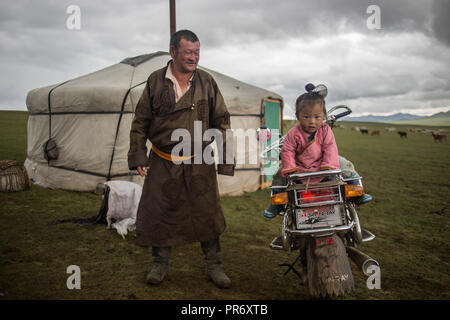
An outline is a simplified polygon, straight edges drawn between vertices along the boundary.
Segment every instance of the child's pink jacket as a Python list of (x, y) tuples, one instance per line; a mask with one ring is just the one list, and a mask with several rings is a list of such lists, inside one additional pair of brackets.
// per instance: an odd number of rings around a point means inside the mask
[(308, 141), (308, 137), (312, 135), (302, 130), (300, 123), (291, 129), (290, 129), (285, 138), (281, 152), (282, 162), (282, 175), (285, 176), (290, 173), (295, 172), (298, 168), (302, 172), (314, 172), (324, 170), (336, 169), (340, 168), (339, 164), (338, 151), (334, 135), (328, 124), (324, 123), (316, 132), (312, 141)]

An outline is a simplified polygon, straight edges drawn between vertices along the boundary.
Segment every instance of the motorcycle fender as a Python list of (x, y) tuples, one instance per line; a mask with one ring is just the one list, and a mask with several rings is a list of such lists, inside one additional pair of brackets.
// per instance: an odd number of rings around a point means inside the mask
[(306, 251), (307, 263), (307, 271), (308, 285), (311, 295), (315, 297), (339, 296), (351, 291), (354, 289), (354, 280), (349, 261), (343, 241), (339, 236), (334, 235), (330, 237), (316, 238), (311, 238), (307, 245)]

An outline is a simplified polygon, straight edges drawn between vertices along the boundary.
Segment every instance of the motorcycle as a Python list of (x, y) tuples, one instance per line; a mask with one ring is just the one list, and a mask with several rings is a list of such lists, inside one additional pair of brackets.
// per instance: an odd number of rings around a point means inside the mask
[[(358, 204), (358, 198), (363, 195), (362, 177), (358, 176), (347, 178), (343, 177), (341, 169), (324, 171), (292, 174), (288, 176), (286, 185), (276, 185), (271, 187), (272, 191), (271, 198), (272, 204), (283, 205), (281, 229), (281, 236), (274, 238), (270, 245), (270, 249), (290, 251), (298, 250), (298, 256), (291, 264), (279, 264), (288, 268), (285, 274), (292, 271), (300, 277), (301, 283), (307, 286), (312, 297), (321, 298), (344, 295), (354, 289), (354, 280), (350, 264), (349, 257), (368, 276), (371, 265), (379, 267), (379, 263), (374, 259), (358, 250), (357, 246), (375, 239), (375, 235), (369, 231), (361, 227), (356, 208)], [(338, 106), (329, 110), (325, 120), (332, 128), (337, 119), (344, 117), (352, 112), (347, 106)], [(284, 139), (284, 136), (265, 148), (261, 155), (262, 159), (271, 160), (279, 159), (273, 157), (273, 151), (277, 151), (279, 156)], [(294, 266), (300, 262), (301, 266), (300, 273)]]

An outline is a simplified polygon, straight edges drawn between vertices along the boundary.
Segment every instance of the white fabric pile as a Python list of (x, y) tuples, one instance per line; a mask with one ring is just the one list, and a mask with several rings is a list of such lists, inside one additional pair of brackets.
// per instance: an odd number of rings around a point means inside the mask
[(128, 232), (135, 230), (135, 224), (137, 211), (142, 192), (142, 187), (138, 184), (126, 181), (121, 181), (118, 180), (114, 181), (110, 181), (103, 183), (110, 188), (108, 203), (108, 209), (106, 217), (108, 229), (112, 228), (116, 229), (118, 233), (124, 239)]
[(355, 169), (353, 163), (341, 156), (339, 156), (339, 162), (340, 168), (342, 172), (343, 177), (346, 178), (350, 177), (353, 175), (358, 175), (358, 174)]

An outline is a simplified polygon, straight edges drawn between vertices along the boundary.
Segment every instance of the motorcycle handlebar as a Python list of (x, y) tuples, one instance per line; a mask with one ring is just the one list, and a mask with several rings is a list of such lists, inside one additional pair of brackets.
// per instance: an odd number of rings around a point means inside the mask
[(345, 112), (344, 112), (336, 116), (335, 115), (335, 120), (336, 120), (343, 117), (348, 115), (352, 113), (352, 111), (350, 110)]

